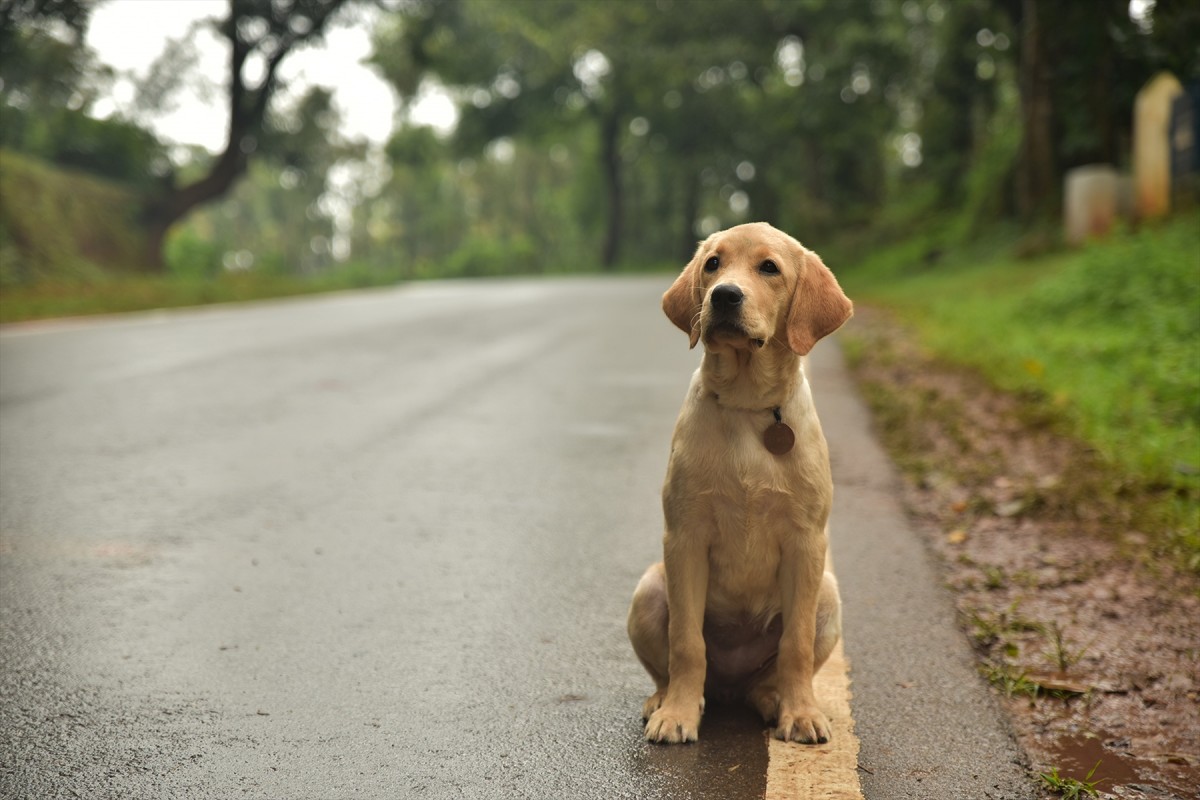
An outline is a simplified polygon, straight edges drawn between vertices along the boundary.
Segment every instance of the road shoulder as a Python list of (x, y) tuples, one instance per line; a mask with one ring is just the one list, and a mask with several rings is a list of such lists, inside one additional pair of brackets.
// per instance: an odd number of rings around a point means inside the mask
[(1006, 718), (978, 672), (968, 642), (957, 626), (953, 601), (942, 584), (937, 566), (910, 524), (902, 506), (897, 475), (874, 435), (870, 416), (852, 384), (835, 337), (817, 346), (807, 365), (831, 455), (836, 497), (831, 523), (831, 546), (842, 592), (845, 653), (854, 669), (853, 725), (860, 742), (858, 775), (864, 795), (872, 800), (919, 797), (988, 797), (994, 800), (1023, 800), (1037, 796), (1023, 752), (1017, 745)]

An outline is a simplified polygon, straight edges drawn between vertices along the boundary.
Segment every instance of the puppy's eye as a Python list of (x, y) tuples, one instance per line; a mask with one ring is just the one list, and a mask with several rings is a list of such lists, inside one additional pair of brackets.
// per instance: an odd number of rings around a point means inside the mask
[(781, 273), (776, 263), (770, 260), (765, 260), (760, 266), (760, 270), (761, 274), (776, 275)]
[(719, 256), (710, 257), (705, 263), (704, 266), (705, 271), (709, 272), (713, 272), (717, 270), (720, 263)]

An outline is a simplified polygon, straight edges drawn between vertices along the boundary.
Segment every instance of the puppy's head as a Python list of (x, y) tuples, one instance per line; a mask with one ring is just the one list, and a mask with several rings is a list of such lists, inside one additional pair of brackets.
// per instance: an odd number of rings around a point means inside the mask
[(703, 339), (706, 346), (754, 350), (775, 339), (799, 355), (806, 355), (819, 339), (833, 332), (852, 315), (852, 304), (817, 254), (803, 247), (798, 241), (765, 223), (750, 223), (714, 234), (700, 244), (693, 258), (663, 297), (663, 309), (670, 320), (689, 335), (691, 348)]

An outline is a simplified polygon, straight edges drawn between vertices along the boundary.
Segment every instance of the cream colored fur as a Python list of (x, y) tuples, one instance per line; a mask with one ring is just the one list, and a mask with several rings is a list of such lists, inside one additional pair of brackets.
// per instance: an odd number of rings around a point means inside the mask
[[(705, 351), (687, 393), (675, 429), (663, 495), (665, 525), (663, 562), (651, 565), (636, 588), (627, 623), (631, 642), (657, 688), (643, 706), (648, 741), (685, 742), (697, 739), (706, 692), (742, 695), (773, 725), (776, 738), (811, 743), (829, 739), (829, 723), (814, 701), (812, 678), (840, 637), (840, 601), (835, 580), (824, 568), (832, 487), (827, 450), (804, 371), (803, 357), (820, 338), (838, 328), (851, 314), (852, 306), (820, 258), (770, 225), (755, 222), (715, 234), (700, 245), (694, 258), (663, 297), (664, 312)], [(773, 455), (763, 444), (763, 433), (774, 421), (775, 408), (795, 433), (795, 447), (783, 455)], [(717, 286), (741, 292), (736, 308), (712, 300)]]

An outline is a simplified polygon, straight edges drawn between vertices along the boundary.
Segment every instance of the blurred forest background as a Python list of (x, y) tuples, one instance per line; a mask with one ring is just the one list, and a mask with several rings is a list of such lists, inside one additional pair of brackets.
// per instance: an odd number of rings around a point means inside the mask
[[(880, 245), (924, 235), (921, 256), (928, 259), (998, 228), (1019, 232), (1027, 244), (1058, 225), (1064, 171), (1084, 163), (1128, 164), (1134, 93), (1160, 69), (1194, 81), (1199, 74), (1200, 7), (1188, 0), (1056, 2), (1025, 0), (607, 0), (233, 0), (224, 16), (205, 23), (229, 49), (227, 75), (200, 76), (194, 45), (173, 41), (138, 85), (131, 112), (97, 118), (92, 111), (115, 77), (83, 40), (94, 5), (87, 0), (0, 0), (0, 288), (102, 286), (116, 275), (168, 276), (195, 283), (230, 274), (361, 286), (411, 278), (678, 267), (705, 234), (740, 221), (767, 220), (847, 262)], [(319, 87), (283, 103), (277, 67), (337, 25), (369, 25), (374, 48), (370, 61), (395, 89), (402, 108), (391, 139), (381, 148), (341, 136), (332, 91)], [(227, 145), (217, 154), (160, 140), (143, 119), (173, 102), (181, 87), (203, 79), (229, 102)], [(454, 100), (460, 118), (450, 133), (405, 121), (404, 105), (431, 87)]]

